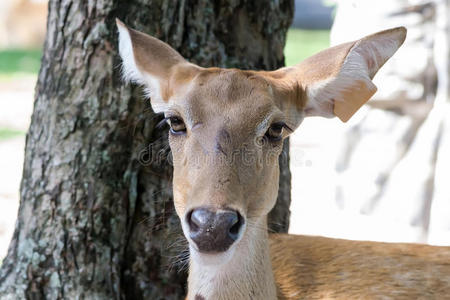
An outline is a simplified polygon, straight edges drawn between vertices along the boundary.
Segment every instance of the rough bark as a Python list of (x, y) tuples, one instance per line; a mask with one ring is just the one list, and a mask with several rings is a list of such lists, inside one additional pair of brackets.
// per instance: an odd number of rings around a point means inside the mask
[[(15, 232), (0, 272), (0, 299), (180, 299), (185, 292), (185, 244), (177, 217), (172, 207), (170, 153), (166, 141), (166, 132), (155, 128), (161, 117), (154, 114), (139, 88), (121, 83), (114, 18), (118, 17), (131, 26), (168, 42), (185, 57), (200, 65), (260, 69), (272, 69), (282, 66), (286, 30), (292, 20), (293, 0), (265, 1), (226, 0), (212, 2), (205, 0), (189, 1), (149, 0), (115, 1), (111, 0), (95, 1), (56, 0), (49, 3), (48, 29), (37, 87), (33, 116), (27, 138), (19, 214)], [(282, 162), (281, 195), (276, 211), (270, 221), (276, 231), (287, 231), (290, 199), (290, 176), (286, 153)], [(161, 159), (154, 159), (154, 153), (166, 153)]]

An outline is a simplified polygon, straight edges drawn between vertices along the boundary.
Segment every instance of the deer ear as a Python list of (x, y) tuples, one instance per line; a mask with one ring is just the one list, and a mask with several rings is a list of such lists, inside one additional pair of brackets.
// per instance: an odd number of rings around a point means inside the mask
[(406, 30), (403, 26), (373, 34), (356, 41), (339, 45), (323, 51), (292, 67), (283, 68), (274, 72), (279, 79), (274, 79), (275, 83), (282, 81), (285, 90), (291, 91), (287, 101), (295, 101), (297, 107), (301, 107), (304, 116), (312, 116), (337, 117), (344, 122), (348, 121), (355, 112), (366, 102), (370, 99), (377, 89), (371, 80), (384, 63), (394, 54), (404, 41), (406, 36)]
[(155, 38), (141, 32), (129, 28), (123, 23), (116, 18), (116, 22), (119, 33), (119, 53), (123, 62), (122, 66), (123, 76), (125, 80), (143, 84), (146, 88), (146, 93), (151, 99), (152, 108), (156, 113), (165, 111), (168, 105), (169, 99), (173, 92), (173, 86), (172, 81), (177, 80), (180, 74), (185, 76), (192, 75), (192, 71), (198, 68), (194, 65), (189, 63), (175, 50), (165, 43)]

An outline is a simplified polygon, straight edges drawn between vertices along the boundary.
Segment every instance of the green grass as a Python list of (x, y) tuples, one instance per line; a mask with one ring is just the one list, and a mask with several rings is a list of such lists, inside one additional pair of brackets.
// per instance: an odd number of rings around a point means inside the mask
[[(4, 86), (8, 86), (8, 81), (31, 76), (37, 76), (40, 67), (41, 51), (39, 50), (13, 49), (9, 49), (5, 50), (0, 50), (0, 80)], [(15, 137), (25, 136), (25, 132), (23, 131), (5, 127), (0, 127), (0, 142)]]
[(36, 75), (39, 71), (41, 55), (42, 54), (41, 50), (33, 49), (28, 50), (24, 49), (6, 49), (4, 50), (0, 50), (0, 74), (3, 75), (13, 76), (22, 74), (27, 75)]
[(287, 37), (287, 42), (284, 51), (285, 57), (285, 61), (287, 66), (291, 66), (300, 62), (306, 58), (328, 47), (329, 47), (329, 30), (311, 30), (293, 29), (289, 29)]
[(25, 132), (24, 131), (7, 128), (0, 128), (0, 141), (19, 136), (24, 136), (25, 134)]

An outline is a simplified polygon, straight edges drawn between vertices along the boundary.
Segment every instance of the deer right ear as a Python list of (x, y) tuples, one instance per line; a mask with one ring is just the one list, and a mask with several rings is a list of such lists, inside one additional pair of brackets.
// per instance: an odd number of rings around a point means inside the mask
[(291, 119), (296, 120), (296, 124), (292, 124), (293, 128), (298, 125), (303, 116), (311, 116), (338, 117), (344, 122), (348, 121), (357, 110), (375, 93), (377, 89), (372, 80), (376, 73), (390, 57), (394, 54), (404, 41), (406, 36), (406, 30), (403, 26), (373, 34), (356, 41), (343, 44), (327, 49), (313, 56), (294, 66), (284, 68), (263, 74), (279, 89), (284, 92), (285, 97), (279, 97), (280, 106)]
[(168, 106), (169, 98), (173, 93), (172, 89), (174, 85), (170, 82), (177, 79), (181, 73), (185, 77), (191, 75), (198, 67), (188, 62), (175, 50), (165, 43), (155, 38), (141, 32), (129, 28), (117, 18), (116, 22), (119, 33), (119, 52), (123, 62), (122, 68), (123, 76), (125, 80), (143, 84), (146, 88), (146, 93), (151, 99), (151, 103), (153, 110), (157, 113), (165, 111)]

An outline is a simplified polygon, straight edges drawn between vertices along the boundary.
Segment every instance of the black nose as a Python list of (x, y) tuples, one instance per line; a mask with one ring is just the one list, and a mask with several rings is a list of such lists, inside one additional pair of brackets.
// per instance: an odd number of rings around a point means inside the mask
[(200, 252), (222, 252), (227, 250), (238, 238), (239, 234), (239, 230), (243, 224), (243, 219), (238, 212), (230, 210), (218, 211), (217, 212), (206, 208), (199, 208), (190, 212), (187, 216), (187, 221), (189, 225), (189, 233), (190, 237), (196, 244)]

